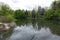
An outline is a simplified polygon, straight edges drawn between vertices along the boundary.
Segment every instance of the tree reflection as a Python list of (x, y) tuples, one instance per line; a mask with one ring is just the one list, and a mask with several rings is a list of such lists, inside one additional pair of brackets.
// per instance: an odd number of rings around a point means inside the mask
[(46, 28), (50, 28), (52, 33), (55, 34), (60, 35), (60, 22), (58, 21), (53, 21), (49, 20), (51, 21), (46, 20), (34, 19), (29, 19), (25, 20), (22, 20), (16, 21), (17, 26), (26, 25), (26, 26), (29, 25), (27, 26), (32, 25), (33, 27), (34, 28), (39, 30), (44, 27)]

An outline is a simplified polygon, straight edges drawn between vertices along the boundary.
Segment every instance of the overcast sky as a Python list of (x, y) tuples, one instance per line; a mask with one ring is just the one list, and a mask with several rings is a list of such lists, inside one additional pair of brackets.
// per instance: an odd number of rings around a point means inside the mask
[(16, 9), (26, 9), (30, 10), (38, 6), (45, 7), (49, 7), (50, 5), (54, 0), (0, 0), (0, 2), (3, 2), (9, 5), (11, 8)]

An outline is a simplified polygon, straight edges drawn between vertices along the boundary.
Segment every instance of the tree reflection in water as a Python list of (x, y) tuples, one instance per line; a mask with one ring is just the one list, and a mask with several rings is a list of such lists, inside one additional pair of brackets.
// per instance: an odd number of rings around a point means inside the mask
[(32, 27), (27, 27), (23, 26), (21, 27), (17, 27), (15, 28), (13, 33), (9, 40), (60, 40), (60, 36), (59, 36), (52, 34), (49, 28), (41, 28), (40, 30), (36, 30)]

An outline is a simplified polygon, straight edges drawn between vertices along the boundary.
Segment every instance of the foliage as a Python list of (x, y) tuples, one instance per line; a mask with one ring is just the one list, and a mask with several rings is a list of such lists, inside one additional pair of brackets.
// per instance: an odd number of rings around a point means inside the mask
[(45, 15), (45, 19), (49, 19), (60, 20), (60, 2), (56, 1), (55, 0), (52, 4), (51, 8), (52, 6), (52, 8), (47, 10), (47, 12), (46, 10), (44, 17)]
[(0, 6), (0, 17), (3, 17), (1, 18), (0, 19), (3, 21), (7, 21), (5, 22), (10, 21), (11, 21), (15, 20), (13, 16), (15, 15), (13, 15), (14, 13), (14, 12), (7, 4), (1, 3)]
[(16, 19), (22, 19), (26, 18), (25, 15), (23, 11), (19, 9), (20, 10), (16, 10), (14, 16)]
[(44, 15), (45, 17), (45, 19), (50, 19), (50, 17), (54, 15), (54, 11), (50, 9), (46, 11)]
[(31, 18), (36, 19), (41, 19), (42, 18), (52, 20), (58, 20), (56, 19), (60, 20), (60, 1), (56, 1), (52, 2), (52, 3), (49, 9), (46, 10), (46, 8), (41, 8), (43, 7), (38, 6), (37, 11), (36, 9), (30, 10), (32, 11), (28, 10), (30, 11), (26, 10), (20, 10), (22, 9), (12, 10), (7, 4), (1, 3), (0, 4), (0, 17), (3, 16), (4, 16), (2, 19), (5, 17), (6, 18), (10, 20), (10, 21), (14, 21), (16, 18), (16, 20), (21, 19), (33, 19)]

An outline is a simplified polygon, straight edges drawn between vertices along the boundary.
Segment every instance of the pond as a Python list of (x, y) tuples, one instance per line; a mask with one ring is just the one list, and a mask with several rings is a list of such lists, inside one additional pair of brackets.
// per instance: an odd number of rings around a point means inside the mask
[(16, 21), (17, 26), (14, 28), (12, 28), (8, 31), (0, 32), (0, 40), (60, 40), (60, 22), (58, 21), (52, 21), (44, 20), (34, 19), (30, 19), (28, 20), (20, 20)]

